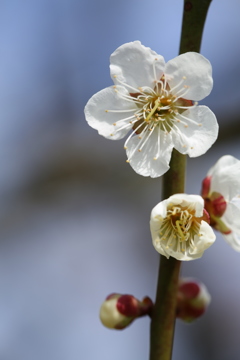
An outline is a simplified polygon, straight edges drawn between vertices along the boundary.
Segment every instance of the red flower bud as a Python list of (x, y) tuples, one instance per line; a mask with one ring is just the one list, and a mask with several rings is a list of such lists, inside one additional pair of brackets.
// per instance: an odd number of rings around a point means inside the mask
[(208, 197), (210, 190), (211, 180), (211, 176), (207, 176), (202, 182), (202, 190), (201, 194), (203, 198), (204, 198)]
[(214, 192), (211, 195), (210, 199), (211, 203), (212, 212), (214, 216), (221, 217), (224, 213), (226, 209), (227, 205), (227, 204), (224, 198), (220, 193)]
[(191, 279), (185, 278), (187, 279), (181, 279), (178, 290), (177, 299), (177, 307), (176, 316), (186, 322), (192, 322), (203, 314), (206, 310), (211, 300), (210, 296), (205, 285), (198, 281)]
[(103, 325), (109, 328), (119, 329), (117, 330), (123, 329), (130, 325), (132, 321), (141, 316), (150, 315), (153, 305), (152, 301), (149, 297), (145, 297), (141, 302), (132, 295), (123, 295), (114, 293), (109, 295), (103, 303), (100, 309), (100, 319)]

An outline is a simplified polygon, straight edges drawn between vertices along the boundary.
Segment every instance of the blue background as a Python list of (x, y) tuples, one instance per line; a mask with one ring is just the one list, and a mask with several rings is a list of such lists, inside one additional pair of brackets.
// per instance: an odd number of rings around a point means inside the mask
[[(146, 294), (154, 299), (159, 256), (152, 247), (148, 223), (151, 210), (161, 198), (161, 180), (144, 178), (136, 174), (127, 163), (122, 141), (109, 141), (101, 137), (85, 123), (83, 109), (88, 99), (96, 92), (112, 83), (109, 74), (109, 55), (124, 42), (139, 40), (169, 60), (178, 54), (183, 5), (181, 1), (97, 0), (11, 0), (1, 2), (0, 7), (0, 251), (0, 358), (5, 360), (63, 360), (96, 359), (113, 360), (132, 359), (144, 360), (148, 358), (149, 336), (149, 319), (143, 317), (123, 332), (111, 331), (103, 327), (98, 318), (99, 307), (104, 298), (111, 292), (130, 293), (141, 299)], [(177, 321), (173, 360), (239, 360), (239, 346), (240, 320), (239, 310), (240, 290), (239, 286), (240, 254), (231, 249), (219, 234), (216, 242), (199, 260), (182, 264), (182, 275), (198, 277), (206, 284), (212, 296), (212, 302), (207, 314), (191, 326)], [(213, 67), (214, 87), (209, 97), (202, 102), (214, 111), (220, 124), (220, 137), (209, 152), (202, 157), (188, 160), (186, 192), (198, 194), (205, 174), (221, 155), (230, 154), (240, 158), (239, 132), (240, 70), (239, 64), (240, 4), (238, 0), (218, 0), (211, 3), (204, 32), (201, 51), (211, 62)]]

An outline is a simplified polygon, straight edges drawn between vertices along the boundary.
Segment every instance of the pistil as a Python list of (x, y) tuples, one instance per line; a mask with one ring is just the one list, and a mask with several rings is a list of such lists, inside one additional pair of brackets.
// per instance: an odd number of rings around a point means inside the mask
[(145, 120), (147, 123), (151, 117), (155, 112), (161, 103), (158, 98), (155, 102), (155, 105)]

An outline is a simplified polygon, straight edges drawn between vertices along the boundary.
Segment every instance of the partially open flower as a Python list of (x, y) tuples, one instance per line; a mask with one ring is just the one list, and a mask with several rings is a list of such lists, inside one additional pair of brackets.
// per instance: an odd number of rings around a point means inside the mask
[(156, 250), (157, 251), (168, 258), (171, 256), (179, 260), (193, 260), (201, 257), (206, 249), (214, 243), (216, 237), (212, 229), (208, 224), (209, 220), (208, 214), (204, 209), (204, 202), (202, 198), (196, 195), (176, 194), (161, 202), (154, 207), (151, 214), (150, 227), (153, 245)]
[(150, 315), (153, 305), (152, 301), (149, 297), (145, 297), (141, 302), (132, 295), (123, 295), (114, 293), (109, 295), (103, 303), (100, 309), (100, 320), (104, 326), (112, 329), (116, 329), (120, 330), (125, 328), (132, 323), (132, 321), (139, 317)]
[(202, 183), (202, 196), (205, 201), (205, 206), (210, 216), (210, 224), (217, 230), (221, 232), (226, 240), (236, 251), (240, 251), (240, 175), (240, 161), (231, 155), (225, 155), (219, 159), (215, 165), (209, 170), (206, 177)]
[(207, 59), (198, 53), (191, 52), (183, 54), (171, 60), (165, 64), (164, 58), (142, 44), (138, 41), (121, 45), (110, 57), (110, 73), (115, 85), (99, 91), (89, 100), (85, 108), (86, 121), (103, 136), (109, 139), (115, 140), (122, 139), (130, 130), (131, 132), (124, 145), (128, 157), (127, 161), (139, 175), (157, 177), (165, 173), (169, 168), (169, 163), (173, 146), (182, 154), (187, 154), (191, 157), (199, 156), (205, 153), (216, 140), (218, 133), (218, 126), (215, 116), (207, 106), (198, 106), (197, 102), (210, 94), (213, 85), (211, 65)]
[(182, 278), (179, 284), (177, 296), (177, 309), (176, 316), (182, 320), (186, 322), (191, 322), (199, 317), (204, 314), (211, 301), (211, 297), (205, 285), (197, 280), (190, 278)]

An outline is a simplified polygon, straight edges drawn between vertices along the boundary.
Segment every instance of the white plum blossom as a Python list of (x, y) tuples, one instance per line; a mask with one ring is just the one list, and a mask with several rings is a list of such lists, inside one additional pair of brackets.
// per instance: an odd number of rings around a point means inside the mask
[(202, 184), (202, 196), (205, 201), (205, 207), (209, 213), (210, 217), (210, 223), (214, 228), (222, 233), (225, 239), (236, 251), (240, 251), (240, 161), (231, 155), (225, 155), (219, 159), (215, 165), (208, 171), (207, 175)]
[(131, 132), (124, 144), (128, 157), (127, 161), (138, 174), (145, 176), (158, 177), (165, 173), (169, 168), (169, 163), (173, 147), (181, 153), (194, 157), (202, 155), (212, 146), (218, 136), (218, 126), (215, 115), (207, 106), (198, 106), (198, 102), (210, 94), (213, 85), (211, 64), (206, 58), (196, 52), (190, 52), (180, 55), (166, 63), (163, 57), (152, 50), (144, 46), (139, 41), (135, 41), (121, 45), (110, 57), (110, 72), (114, 85), (104, 89), (92, 96), (85, 108), (86, 120), (91, 127), (97, 130), (99, 134), (109, 139), (115, 140), (122, 139), (129, 131)]
[(193, 260), (201, 257), (206, 249), (212, 245), (216, 238), (212, 229), (208, 223), (209, 217), (207, 213), (204, 209), (204, 201), (199, 195), (174, 194), (167, 199), (161, 202), (154, 207), (151, 213), (150, 224), (153, 246), (159, 253), (169, 258), (170, 256), (175, 258), (178, 260)]

